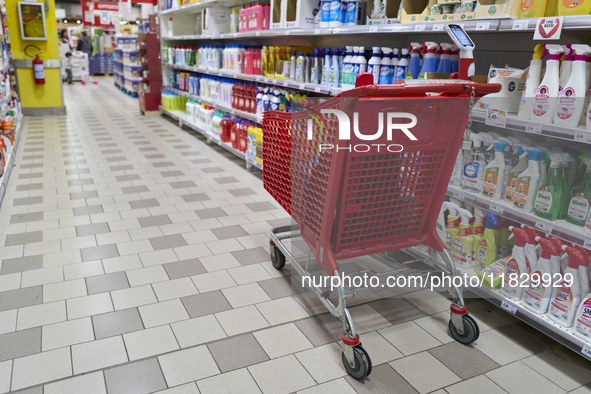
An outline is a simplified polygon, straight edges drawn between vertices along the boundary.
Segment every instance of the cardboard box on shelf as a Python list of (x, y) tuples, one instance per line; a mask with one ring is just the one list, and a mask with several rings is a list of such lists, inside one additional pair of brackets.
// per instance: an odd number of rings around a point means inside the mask
[(402, 0), (402, 7), (400, 10), (400, 19), (401, 23), (406, 23), (429, 22), (431, 17), (430, 13), (431, 7), (437, 4), (437, 0)]
[(475, 12), (464, 12), (462, 13), (454, 13), (453, 16), (454, 16), (453, 19), (455, 21), (470, 21), (475, 19)]
[(287, 8), (287, 0), (271, 0), (271, 7), (270, 11), (271, 15), (270, 20), (270, 29), (281, 29), (285, 28), (285, 19), (284, 15)]
[(475, 19), (488, 19), (511, 18), (518, 18), (519, 10), (520, 0), (478, 0), (475, 10)]
[(457, 4), (463, 2), (460, 0), (437, 0), (437, 4)]
[(222, 7), (210, 7), (202, 10), (202, 30), (203, 34), (209, 35), (226, 33), (230, 33), (230, 16), (231, 12), (230, 8)]
[(366, 8), (366, 24), (370, 25), (374, 25), (393, 24), (398, 23), (398, 15), (402, 0), (388, 0), (386, 3), (385, 12), (386, 18), (378, 19), (371, 19), (371, 11), (373, 6), (374, 0), (368, 0)]
[(318, 6), (318, 0), (286, 0), (286, 7), (284, 15), (285, 17), (285, 28), (314, 28), (314, 13), (313, 15), (314, 8)]

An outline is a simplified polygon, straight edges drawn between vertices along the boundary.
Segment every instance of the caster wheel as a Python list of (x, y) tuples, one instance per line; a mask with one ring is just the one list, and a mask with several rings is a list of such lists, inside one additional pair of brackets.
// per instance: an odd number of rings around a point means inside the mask
[(206, 141), (207, 145), (212, 145), (213, 143), (213, 141), (212, 140), (208, 138)]
[(360, 346), (354, 346), (353, 349), (355, 366), (351, 367), (343, 351), (342, 356), (342, 361), (345, 368), (349, 375), (350, 375), (357, 380), (361, 380), (366, 377), (369, 376), (372, 370), (372, 365), (371, 360), (368, 354), (365, 349)]
[(476, 322), (472, 317), (465, 313), (462, 318), (464, 329), (464, 333), (460, 334), (456, 329), (451, 320), (449, 322), (449, 329), (452, 336), (455, 340), (465, 345), (471, 344), (478, 339), (480, 333), (479, 328)]
[(247, 162), (246, 163), (246, 168), (248, 171), (252, 171), (252, 164)]
[(275, 269), (280, 270), (285, 266), (285, 255), (275, 246), (271, 246), (271, 260), (272, 264)]

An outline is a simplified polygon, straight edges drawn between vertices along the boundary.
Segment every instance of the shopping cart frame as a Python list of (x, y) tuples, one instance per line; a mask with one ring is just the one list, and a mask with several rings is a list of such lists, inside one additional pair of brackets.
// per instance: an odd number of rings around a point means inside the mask
[[(341, 281), (336, 292), (338, 302), (336, 306), (329, 298), (331, 293), (311, 285), (311, 290), (315, 293), (331, 314), (342, 320), (344, 332), (342, 336), (343, 345), (342, 361), (347, 372), (353, 377), (360, 380), (369, 375), (372, 369), (371, 359), (361, 344), (359, 336), (356, 332), (353, 321), (346, 305), (347, 293)], [(279, 270), (283, 268), (287, 257), (298, 274), (302, 276), (310, 276), (309, 267), (312, 252), (328, 274), (331, 274), (327, 264), (332, 270), (332, 275), (339, 276), (340, 272), (334, 254), (330, 252), (332, 240), (330, 234), (321, 234), (319, 243), (311, 247), (305, 268), (297, 261), (283, 241), (300, 235), (300, 225), (272, 228), (270, 236), (270, 250), (272, 265)], [(463, 288), (453, 286), (449, 288), (453, 301), (450, 307), (450, 317), (449, 328), (454, 339), (464, 344), (470, 344), (479, 337), (479, 329), (477, 323), (467, 314), (467, 310), (463, 297)], [(350, 106), (354, 106), (359, 98), (386, 96), (401, 94), (412, 97), (425, 97), (425, 85), (406, 85), (375, 86), (360, 86), (355, 89), (341, 93), (340, 97)], [(441, 97), (461, 96), (473, 98), (500, 91), (500, 84), (475, 84), (469, 81), (462, 82), (457, 81), (431, 85), (428, 92), (439, 92)], [(438, 252), (445, 264), (446, 270), (452, 276), (456, 275), (455, 265), (449, 253), (445, 248), (434, 226), (428, 228), (423, 238), (416, 240), (415, 245), (424, 244)], [(329, 225), (334, 218), (333, 208), (337, 205), (338, 195), (333, 192), (328, 192), (326, 197), (328, 209), (323, 214), (323, 223)], [(376, 248), (374, 252), (349, 253), (346, 258), (384, 252), (385, 249)], [(342, 167), (346, 153), (337, 157), (331, 165)], [(458, 150), (462, 137), (454, 136)], [(457, 133), (463, 134), (463, 129)], [(265, 114), (266, 117), (274, 114)]]

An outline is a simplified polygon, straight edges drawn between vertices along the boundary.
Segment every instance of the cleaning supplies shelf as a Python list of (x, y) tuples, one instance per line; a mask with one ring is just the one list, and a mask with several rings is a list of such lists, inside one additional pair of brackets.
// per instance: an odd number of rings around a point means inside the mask
[(523, 224), (532, 226), (542, 231), (556, 236), (570, 242), (583, 246), (587, 248), (591, 248), (591, 234), (587, 234), (583, 228), (570, 224), (564, 220), (550, 221), (537, 217), (531, 213), (527, 213), (514, 207), (512, 204), (503, 200), (491, 200), (479, 194), (472, 193), (453, 186), (448, 186), (447, 195), (475, 206), (479, 208), (487, 210)]
[[(545, 315), (538, 315), (530, 311), (521, 305), (520, 301), (509, 300), (497, 290), (491, 289), (484, 286), (471, 286), (471, 281), (467, 280), (469, 290), (488, 301), (513, 315), (553, 339), (572, 350), (591, 360), (591, 354), (589, 351), (590, 346), (572, 333), (573, 328), (566, 328), (554, 322)], [(416, 248), (404, 249), (409, 254), (416, 258), (437, 269), (443, 268), (444, 263), (436, 260)], [(462, 276), (465, 274), (469, 277), (476, 276), (472, 269), (465, 269), (456, 267), (458, 274)]]
[(23, 119), (22, 114), (16, 123), (16, 132), (15, 141), (11, 152), (6, 161), (6, 165), (3, 176), (0, 179), (0, 205), (1, 205), (6, 189), (8, 180), (10, 176), (12, 168), (13, 168), (16, 154), (21, 135), (22, 123)]

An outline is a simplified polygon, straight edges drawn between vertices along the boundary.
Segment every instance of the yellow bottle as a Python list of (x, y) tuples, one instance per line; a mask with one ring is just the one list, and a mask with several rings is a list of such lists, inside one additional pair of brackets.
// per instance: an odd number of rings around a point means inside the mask
[(547, 0), (521, 0), (520, 8), (519, 13), (519, 18), (534, 18), (543, 17), (545, 12)]
[(545, 17), (554, 16), (558, 15), (557, 14), (558, 0), (547, 0), (545, 13), (544, 14)]
[(276, 61), (275, 54), (275, 48), (277, 47), (270, 46), (269, 49), (269, 62), (268, 73), (267, 77), (272, 78), (274, 78), (275, 74), (275, 59)]
[(491, 212), (487, 211), (485, 212), (486, 222), (486, 228), (484, 232), (484, 237), (479, 246), (475, 259), (475, 263), (474, 270), (479, 277), (482, 278), (484, 269), (493, 263), (497, 260), (497, 245), (495, 233), (495, 227), (499, 225), (498, 218)]
[(262, 74), (263, 76), (267, 76), (268, 62), (268, 50), (266, 46), (263, 46), (262, 49), (261, 53), (262, 59)]
[(449, 212), (446, 227), (446, 248), (451, 251), (452, 239), (459, 234), (459, 229), (460, 222), (459, 213), (459, 206), (451, 202), (447, 204)]
[(591, 0), (558, 0), (558, 6), (557, 8), (558, 12), (558, 16), (579, 15), (586, 15), (590, 13), (591, 7)]
[(259, 128), (256, 128), (256, 154), (255, 158), (258, 162), (263, 163), (263, 132), (261, 127), (257, 127)]
[(485, 230), (484, 221), (484, 214), (482, 209), (474, 207), (474, 212), (475, 220), (473, 224), (472, 231), (472, 235), (474, 239), (473, 249), (472, 256), (472, 264), (474, 267), (475, 257), (478, 250), (479, 246), (481, 242), (484, 237), (484, 228)]
[(474, 238), (471, 234), (470, 218), (473, 216), (468, 210), (460, 208), (459, 211), (461, 220), (458, 234), (452, 238), (452, 245), (451, 250), (452, 258), (457, 267), (468, 268), (472, 267), (472, 257)]

